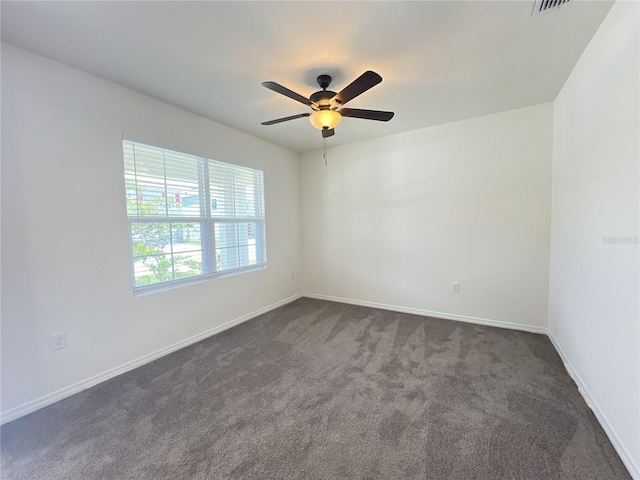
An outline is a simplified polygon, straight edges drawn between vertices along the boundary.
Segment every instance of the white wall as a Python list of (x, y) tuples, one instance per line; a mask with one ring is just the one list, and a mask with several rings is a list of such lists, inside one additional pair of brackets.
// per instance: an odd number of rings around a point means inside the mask
[[(36, 405), (37, 399), (155, 351), (298, 294), (300, 285), (289, 277), (299, 270), (298, 154), (54, 62), (2, 44), (2, 405), (3, 417)], [(124, 185), (121, 137), (123, 133), (146, 143), (264, 170), (267, 224), (268, 269), (134, 298), (132, 292)], [(68, 348), (54, 352), (51, 347), (50, 332), (67, 331)]]
[[(326, 168), (320, 151), (303, 154), (300, 173), (304, 278), (303, 290), (314, 295), (387, 305), (424, 313), (435, 312), (452, 318), (469, 319), (479, 318), (544, 332), (547, 320), (552, 140), (552, 103), (535, 106), (329, 149)], [(460, 282), (460, 294), (451, 293), (451, 282)]]
[(640, 377), (639, 252), (637, 243), (606, 244), (603, 237), (632, 237), (637, 241), (639, 230), (639, 130), (639, 3), (617, 1), (580, 59), (556, 100), (554, 107), (554, 145), (549, 320), (550, 335), (563, 355), (577, 382), (585, 392), (630, 470), (640, 479)]

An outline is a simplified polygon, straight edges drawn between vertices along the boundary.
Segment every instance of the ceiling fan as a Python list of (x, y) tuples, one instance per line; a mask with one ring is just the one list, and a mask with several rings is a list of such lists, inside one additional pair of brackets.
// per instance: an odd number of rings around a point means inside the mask
[(271, 81), (263, 82), (262, 86), (309, 106), (314, 111), (263, 122), (262, 125), (271, 125), (299, 118), (308, 117), (314, 127), (322, 130), (322, 137), (326, 138), (335, 135), (335, 128), (343, 117), (347, 117), (381, 121), (388, 121), (394, 116), (394, 112), (385, 111), (342, 108), (347, 102), (368, 90), (382, 81), (382, 77), (373, 71), (367, 71), (338, 93), (327, 90), (332, 80), (330, 75), (321, 75), (317, 77), (317, 81), (322, 90), (312, 94), (308, 99), (297, 93), (290, 90), (283, 86)]

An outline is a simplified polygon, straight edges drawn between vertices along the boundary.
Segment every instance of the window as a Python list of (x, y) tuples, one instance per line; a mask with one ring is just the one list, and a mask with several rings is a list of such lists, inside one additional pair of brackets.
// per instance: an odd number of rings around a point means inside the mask
[(197, 281), (225, 274), (238, 273), (266, 266), (264, 202), (262, 171), (180, 153), (124, 140), (123, 145), (125, 170), (126, 202), (131, 248), (131, 257), (134, 291), (140, 293)]

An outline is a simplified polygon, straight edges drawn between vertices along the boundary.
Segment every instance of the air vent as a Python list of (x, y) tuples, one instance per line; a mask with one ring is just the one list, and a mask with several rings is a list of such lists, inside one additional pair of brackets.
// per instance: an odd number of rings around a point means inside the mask
[(541, 14), (557, 8), (569, 2), (571, 0), (535, 0), (532, 15), (537, 14)]

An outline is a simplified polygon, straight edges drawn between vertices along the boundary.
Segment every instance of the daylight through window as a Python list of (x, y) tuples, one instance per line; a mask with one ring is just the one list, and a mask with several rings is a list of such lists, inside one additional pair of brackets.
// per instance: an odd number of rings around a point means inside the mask
[(134, 290), (138, 292), (198, 281), (210, 277), (255, 269), (266, 265), (263, 177), (262, 171), (166, 150), (125, 140), (123, 144), (125, 170), (126, 202), (130, 239)]

